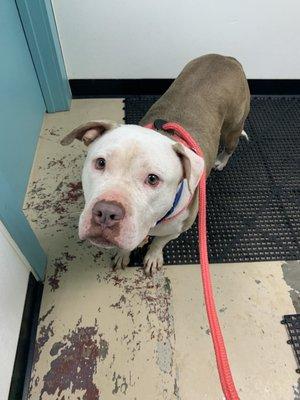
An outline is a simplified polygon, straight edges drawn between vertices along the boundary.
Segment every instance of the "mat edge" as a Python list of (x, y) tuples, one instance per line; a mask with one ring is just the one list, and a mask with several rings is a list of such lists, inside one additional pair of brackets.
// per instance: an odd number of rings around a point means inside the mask
[[(70, 79), (69, 82), (73, 97), (74, 98), (105, 97), (121, 97), (135, 95), (160, 95), (165, 92), (174, 80), (175, 79)], [(300, 79), (248, 79), (251, 94), (258, 95), (293, 95), (300, 96)]]

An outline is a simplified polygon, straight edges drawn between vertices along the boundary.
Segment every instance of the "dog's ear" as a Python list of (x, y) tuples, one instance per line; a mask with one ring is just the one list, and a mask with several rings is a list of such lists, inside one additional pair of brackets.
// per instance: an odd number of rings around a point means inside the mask
[(105, 133), (106, 131), (114, 129), (121, 125), (116, 122), (108, 120), (100, 120), (98, 121), (91, 121), (86, 123), (79, 126), (73, 130), (66, 136), (61, 140), (61, 145), (68, 145), (72, 143), (76, 139), (83, 141), (86, 146), (87, 146), (91, 143), (101, 135)]
[(186, 178), (188, 183), (188, 187), (191, 194), (193, 194), (199, 182), (204, 171), (205, 164), (203, 158), (199, 156), (193, 151), (179, 143), (173, 144), (173, 148), (181, 160), (182, 166), (183, 166), (184, 178)]

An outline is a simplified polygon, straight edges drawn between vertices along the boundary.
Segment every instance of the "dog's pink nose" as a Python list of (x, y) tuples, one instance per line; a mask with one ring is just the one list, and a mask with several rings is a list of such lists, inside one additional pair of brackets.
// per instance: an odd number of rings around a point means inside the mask
[(121, 220), (125, 217), (125, 211), (122, 205), (115, 202), (105, 201), (98, 201), (94, 206), (92, 210), (93, 218), (94, 222), (99, 225), (103, 227), (111, 227), (117, 224)]

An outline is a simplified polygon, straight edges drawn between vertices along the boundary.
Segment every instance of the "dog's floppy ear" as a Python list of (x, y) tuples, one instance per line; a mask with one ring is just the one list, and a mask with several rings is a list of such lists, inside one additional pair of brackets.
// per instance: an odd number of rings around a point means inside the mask
[(184, 174), (184, 178), (186, 178), (188, 183), (188, 187), (191, 194), (193, 194), (197, 186), (204, 171), (204, 159), (196, 154), (195, 152), (191, 150), (179, 143), (173, 144), (173, 148), (180, 158), (182, 163)]
[(121, 125), (116, 122), (108, 120), (101, 120), (97, 121), (91, 121), (83, 124), (77, 127), (61, 140), (61, 145), (68, 145), (72, 143), (76, 139), (83, 141), (86, 146), (93, 142), (94, 140), (107, 131), (116, 128)]

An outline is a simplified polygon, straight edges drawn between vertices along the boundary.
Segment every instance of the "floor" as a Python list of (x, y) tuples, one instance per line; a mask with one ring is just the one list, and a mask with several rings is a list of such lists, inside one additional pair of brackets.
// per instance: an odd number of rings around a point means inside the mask
[[(198, 265), (167, 267), (153, 278), (146, 278), (140, 268), (128, 268), (124, 271), (113, 272), (110, 267), (110, 255), (79, 240), (77, 236), (77, 222), (83, 202), (80, 179), (80, 173), (86, 149), (79, 141), (66, 148), (59, 145), (60, 139), (74, 127), (87, 120), (105, 118), (122, 122), (123, 111), (122, 99), (73, 100), (71, 111), (47, 115), (41, 133), (24, 207), (24, 211), (49, 258), (38, 328), (33, 366), (28, 399), (134, 400), (220, 400), (224, 398), (221, 391), (205, 312)], [(235, 380), (241, 399), (254, 400), (300, 400), (300, 382), (295, 372), (296, 364), (291, 348), (286, 344), (287, 334), (280, 321), (283, 314), (300, 312), (300, 265), (296, 262), (267, 262), (263, 263), (219, 264), (211, 266), (213, 282), (220, 319)]]

